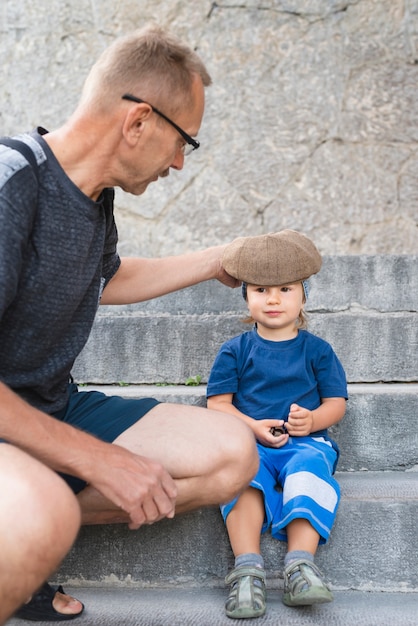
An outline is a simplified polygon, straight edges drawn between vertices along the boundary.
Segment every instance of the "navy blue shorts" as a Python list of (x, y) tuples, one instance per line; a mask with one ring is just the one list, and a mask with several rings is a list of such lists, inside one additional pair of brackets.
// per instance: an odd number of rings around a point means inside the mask
[[(89, 433), (106, 442), (112, 442), (123, 432), (134, 424), (159, 403), (157, 399), (151, 398), (128, 399), (118, 396), (108, 396), (101, 392), (95, 391), (83, 391), (78, 389), (76, 384), (70, 384), (70, 394), (67, 406), (62, 410), (54, 414), (53, 417)], [(60, 474), (76, 494), (87, 485), (84, 481), (78, 478), (64, 474)]]

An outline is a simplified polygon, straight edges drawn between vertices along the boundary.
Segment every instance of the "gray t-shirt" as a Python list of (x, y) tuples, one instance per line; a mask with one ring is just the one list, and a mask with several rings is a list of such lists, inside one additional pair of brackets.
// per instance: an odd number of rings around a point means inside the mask
[(98, 306), (102, 289), (116, 272), (121, 262), (116, 250), (117, 232), (113, 214), (114, 189), (105, 189), (96, 203), (83, 194), (66, 175), (39, 132), (17, 136), (32, 148), (37, 158), (39, 182), (25, 158), (18, 152), (0, 144), (0, 379), (34, 406), (51, 413), (63, 408), (66, 404), (70, 374), (74, 361), (87, 341)]

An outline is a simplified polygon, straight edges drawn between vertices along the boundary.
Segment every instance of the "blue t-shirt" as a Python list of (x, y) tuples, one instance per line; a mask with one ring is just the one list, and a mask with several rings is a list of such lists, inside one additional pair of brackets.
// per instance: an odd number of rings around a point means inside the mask
[[(272, 419), (287, 420), (291, 404), (295, 403), (312, 411), (320, 406), (321, 398), (336, 397), (348, 398), (345, 371), (329, 343), (305, 330), (300, 330), (294, 339), (276, 342), (261, 338), (255, 329), (225, 342), (221, 348), (214, 362), (207, 385), (207, 398), (216, 395), (232, 393), (234, 406), (243, 413), (255, 419)], [(326, 429), (311, 434), (326, 435)]]

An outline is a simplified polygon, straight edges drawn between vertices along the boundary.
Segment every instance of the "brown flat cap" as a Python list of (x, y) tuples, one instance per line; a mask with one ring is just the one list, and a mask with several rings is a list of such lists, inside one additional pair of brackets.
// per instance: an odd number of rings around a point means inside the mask
[(244, 282), (263, 286), (280, 285), (297, 282), (307, 279), (320, 270), (322, 263), (321, 255), (311, 240), (297, 231), (287, 229), (279, 232), (249, 237), (241, 237), (234, 240), (225, 248), (222, 260), (223, 267), (228, 274)]

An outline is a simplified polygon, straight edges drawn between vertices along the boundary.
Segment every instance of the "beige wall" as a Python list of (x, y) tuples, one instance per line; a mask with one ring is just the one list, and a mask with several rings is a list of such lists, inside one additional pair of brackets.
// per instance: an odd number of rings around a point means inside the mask
[(117, 220), (121, 238), (120, 253), (154, 255), (179, 252), (226, 241), (236, 236), (266, 232), (291, 227), (310, 235), (324, 254), (418, 253), (418, 0), (224, 0), (214, 3), (202, 0), (0, 0), (0, 132), (4, 134), (27, 130), (39, 124), (51, 129), (62, 123), (76, 104), (84, 78), (96, 57), (115, 37), (154, 19), (170, 27), (200, 51), (215, 81), (207, 93), (207, 109), (200, 135), (202, 149), (190, 156), (183, 171), (155, 184), (140, 198), (117, 193)]

